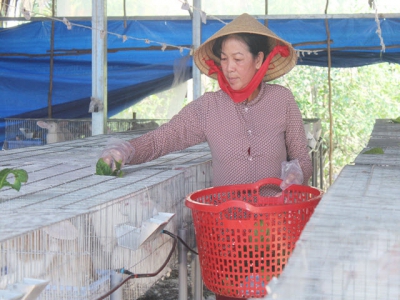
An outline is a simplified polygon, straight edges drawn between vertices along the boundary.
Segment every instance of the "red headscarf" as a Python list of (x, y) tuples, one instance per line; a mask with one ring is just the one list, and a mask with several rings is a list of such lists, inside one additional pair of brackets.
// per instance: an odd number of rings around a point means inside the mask
[(217, 66), (213, 60), (205, 60), (206, 64), (210, 67), (209, 70), (208, 75), (215, 73), (217, 73), (218, 81), (220, 88), (228, 94), (235, 103), (240, 103), (247, 99), (259, 85), (264, 77), (269, 67), (272, 58), (279, 53), (282, 57), (286, 57), (290, 54), (289, 49), (286, 45), (276, 45), (272, 51), (269, 54), (259, 70), (256, 73), (252, 79), (247, 86), (239, 90), (232, 89), (226, 78), (223, 73), (220, 66)]

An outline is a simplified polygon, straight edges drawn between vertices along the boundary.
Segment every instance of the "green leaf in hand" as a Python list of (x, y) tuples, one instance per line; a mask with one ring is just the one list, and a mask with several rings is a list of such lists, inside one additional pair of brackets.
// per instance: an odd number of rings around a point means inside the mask
[[(21, 183), (26, 183), (28, 179), (28, 175), (26, 171), (22, 169), (11, 169), (7, 168), (0, 171), (0, 189), (4, 187), (5, 186), (9, 186), (14, 189), (18, 191), (19, 191), (21, 187)], [(10, 175), (11, 174), (15, 175), (14, 176), (14, 183), (10, 183), (7, 179), (8, 175)]]
[(96, 175), (111, 175), (112, 171), (110, 166), (106, 163), (104, 161), (101, 157), (97, 162), (96, 165)]
[(101, 158), (97, 161), (96, 166), (96, 175), (114, 176), (121, 177), (123, 176), (123, 172), (121, 171), (122, 163), (121, 161), (117, 161), (115, 162), (116, 166), (116, 169), (113, 171), (109, 165)]
[(116, 167), (116, 168), (112, 173), (113, 176), (122, 177), (124, 173), (123, 172), (121, 169), (122, 165), (122, 161), (115, 161)]

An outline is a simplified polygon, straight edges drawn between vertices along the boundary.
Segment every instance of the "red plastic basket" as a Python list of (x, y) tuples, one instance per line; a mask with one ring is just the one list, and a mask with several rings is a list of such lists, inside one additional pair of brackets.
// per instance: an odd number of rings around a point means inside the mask
[(237, 298), (260, 298), (266, 295), (266, 286), (273, 277), (278, 277), (283, 270), (303, 229), (313, 213), (323, 194), (321, 190), (309, 186), (293, 185), (283, 191), (281, 195), (276, 197), (261, 196), (260, 191), (279, 188), (281, 180), (276, 178), (267, 178), (252, 184), (247, 184), (215, 187), (197, 191), (188, 195), (184, 204), (191, 209), (193, 218), (202, 276), (205, 286), (211, 291), (219, 295)]

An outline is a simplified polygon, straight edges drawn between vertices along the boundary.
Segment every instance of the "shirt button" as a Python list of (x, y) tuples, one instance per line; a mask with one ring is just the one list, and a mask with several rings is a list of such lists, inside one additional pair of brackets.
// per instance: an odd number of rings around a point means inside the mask
[(250, 136), (252, 133), (252, 132), (253, 131), (249, 130), (247, 131)]
[(249, 156), (248, 159), (250, 161), (254, 160), (253, 159), (252, 156)]
[(244, 111), (245, 109), (245, 112), (248, 112), (249, 108), (247, 107), (245, 107)]

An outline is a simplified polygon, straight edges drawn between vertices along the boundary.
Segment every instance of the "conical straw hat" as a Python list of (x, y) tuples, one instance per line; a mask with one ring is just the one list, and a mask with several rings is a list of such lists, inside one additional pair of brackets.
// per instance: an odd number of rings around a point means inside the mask
[(217, 65), (220, 65), (220, 59), (213, 54), (212, 48), (216, 39), (222, 36), (238, 33), (248, 33), (257, 34), (269, 37), (268, 42), (265, 46), (268, 54), (279, 42), (282, 44), (287, 45), (290, 51), (289, 55), (287, 57), (283, 57), (279, 54), (275, 55), (270, 64), (269, 68), (262, 81), (270, 81), (280, 77), (287, 73), (296, 65), (297, 59), (297, 55), (291, 44), (278, 36), (256, 19), (253, 17), (245, 13), (236, 18), (218, 31), (197, 48), (194, 53), (194, 61), (202, 73), (212, 78), (217, 79), (217, 74), (208, 75), (209, 67), (204, 60), (213, 59)]

